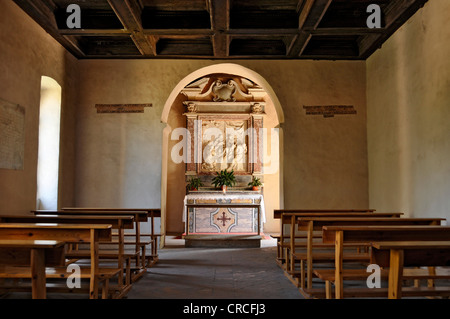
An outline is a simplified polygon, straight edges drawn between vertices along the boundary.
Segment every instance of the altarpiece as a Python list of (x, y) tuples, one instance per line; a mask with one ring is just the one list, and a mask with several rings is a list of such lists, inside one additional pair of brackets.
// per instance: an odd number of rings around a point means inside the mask
[[(265, 104), (264, 97), (266, 93), (261, 87), (247, 79), (222, 74), (202, 78), (190, 84), (181, 93), (187, 98), (184, 102), (185, 108), (186, 126), (188, 133), (191, 152), (186, 164), (186, 181), (193, 177), (197, 177), (201, 179), (205, 186), (196, 191), (188, 191), (184, 200), (184, 206), (183, 220), (188, 234), (245, 234), (258, 233), (257, 224), (261, 227), (265, 221), (263, 190), (253, 191), (247, 186), (254, 176), (263, 180), (262, 149), (263, 144), (262, 137), (263, 121)], [(210, 182), (218, 171), (226, 170), (234, 172), (237, 181), (236, 185), (224, 193), (220, 190), (214, 189)], [(237, 208), (229, 207), (221, 207), (221, 204), (260, 204), (260, 209), (241, 207)], [(217, 204), (217, 207), (204, 207), (186, 208), (187, 203), (192, 204)]]

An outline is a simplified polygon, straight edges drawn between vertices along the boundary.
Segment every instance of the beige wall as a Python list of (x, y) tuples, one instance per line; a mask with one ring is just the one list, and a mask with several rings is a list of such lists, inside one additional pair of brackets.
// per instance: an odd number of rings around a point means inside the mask
[(75, 118), (74, 108), (77, 95), (76, 90), (77, 82), (75, 69), (77, 61), (12, 1), (0, 1), (0, 97), (10, 102), (22, 105), (25, 109), (25, 141), (24, 170), (17, 171), (13, 170), (0, 169), (0, 213), (17, 214), (24, 214), (36, 208), (37, 162), (39, 114), (41, 76), (51, 77), (62, 86), (61, 148), (59, 199), (60, 205), (73, 205), (74, 169), (74, 144)]
[[(26, 109), (25, 171), (0, 170), (0, 206), (3, 213), (23, 213), (35, 207), (40, 80), (42, 75), (53, 77), (63, 89), (60, 189), (60, 206), (74, 205), (85, 206), (161, 207), (161, 181), (164, 164), (162, 158), (163, 146), (163, 131), (167, 125), (160, 122), (163, 108), (172, 91), (183, 78), (203, 67), (219, 63), (211, 60), (76, 60), (70, 55), (11, 1), (1, 1), (0, 6), (0, 39), (2, 46), (0, 53), (1, 98), (23, 105)], [(274, 192), (284, 197), (284, 208), (327, 208), (368, 207), (366, 125), (366, 70), (364, 61), (256, 61), (228, 61), (239, 64), (261, 75), (270, 85), (282, 106), (285, 120), (282, 127), (284, 153), (280, 155), (284, 181)], [(331, 104), (355, 105), (357, 115), (338, 115), (332, 119), (319, 116), (306, 116), (302, 105), (326, 105)], [(96, 114), (95, 104), (118, 104), (141, 103), (152, 103), (153, 107), (146, 109), (144, 114)], [(180, 210), (168, 209), (167, 232), (182, 232)], [(269, 231), (278, 231), (277, 223), (270, 220), (274, 206), (267, 211)], [(169, 171), (169, 179), (177, 176)], [(272, 190), (265, 188), (266, 194)]]
[[(214, 61), (187, 60), (103, 60), (103, 61), (79, 61), (80, 72), (76, 159), (77, 164), (76, 191), (76, 204), (83, 206), (159, 206), (161, 196), (161, 171), (163, 130), (165, 126), (160, 121), (163, 108), (174, 87), (186, 76), (203, 67), (214, 64)], [(365, 62), (272, 61), (231, 61), (257, 72), (271, 85), (281, 103), (286, 118), (283, 125), (284, 145), (284, 196), (286, 208), (318, 208), (368, 207), (365, 90)], [(302, 105), (318, 105), (349, 104), (356, 106), (357, 115), (337, 115), (334, 119), (305, 115)], [(153, 103), (153, 107), (146, 109), (145, 114), (96, 114), (95, 103)], [(181, 204), (168, 199), (166, 231), (171, 232), (183, 232)], [(181, 174), (170, 172), (176, 166), (168, 166), (168, 179), (171, 185), (177, 184), (172, 179)], [(270, 231), (277, 231), (276, 224), (271, 222)], [(267, 211), (268, 220), (273, 211)]]
[(446, 0), (432, 0), (426, 4), (371, 57), (367, 61), (367, 88), (369, 177), (370, 205), (379, 210), (401, 211), (412, 217), (450, 217), (450, 40), (450, 2)]

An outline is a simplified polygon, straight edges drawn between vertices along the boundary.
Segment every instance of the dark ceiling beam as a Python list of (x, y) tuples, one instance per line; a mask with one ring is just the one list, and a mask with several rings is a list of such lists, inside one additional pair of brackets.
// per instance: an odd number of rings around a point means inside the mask
[(373, 34), (367, 35), (359, 40), (358, 44), (360, 56), (364, 59), (366, 59), (376, 50), (380, 48), (385, 41), (419, 9), (425, 5), (428, 0), (398, 0), (389, 2), (384, 11), (385, 19), (385, 32), (378, 34)]
[(64, 36), (108, 36), (127, 35), (131, 35), (131, 32), (129, 30), (121, 29), (59, 29), (59, 33)]
[(320, 22), (332, 1), (333, 0), (304, 0), (301, 5), (299, 5), (300, 10), (299, 17), (299, 30), (301, 30), (301, 33), (293, 39), (292, 43), (288, 46), (287, 55), (291, 57), (296, 57), (300, 56), (308, 44), (311, 37), (311, 33), (316, 30)]
[(43, 28), (47, 32), (56, 40), (62, 45), (72, 54), (77, 58), (81, 58), (85, 57), (85, 55), (81, 48), (77, 44), (77, 42), (69, 37), (64, 36), (59, 33), (55, 17), (53, 11), (56, 7), (52, 1), (47, 1), (37, 0), (33, 1), (21, 0), (14, 0), (15, 3), (23, 10)]
[(143, 31), (141, 18), (142, 10), (138, 0), (107, 0), (113, 10), (125, 28), (125, 29), (129, 31), (131, 37), (137, 47), (143, 56), (151, 57), (156, 55), (156, 48), (152, 44), (152, 42), (149, 38), (149, 36), (145, 35)]
[(212, 38), (214, 57), (217, 58), (223, 58), (229, 56), (229, 51), (230, 37), (226, 34), (229, 29), (230, 21), (230, 0), (208, 0), (208, 6), (211, 18), (211, 28), (214, 34), (213, 34)]
[(332, 1), (333, 0), (315, 0), (307, 15), (300, 20), (301, 25), (300, 23), (299, 27), (303, 30), (316, 30), (318, 26), (329, 7)]
[[(231, 29), (220, 33), (230, 36), (278, 36), (293, 36), (302, 34), (302, 30), (296, 29)], [(354, 28), (350, 27), (348, 28), (320, 28), (313, 30), (305, 30), (305, 32), (323, 35), (353, 35), (379, 33), (386, 32), (385, 28), (376, 29), (362, 28)], [(144, 30), (144, 34), (148, 35), (171, 36), (213, 36), (216, 32), (212, 30), (194, 29), (155, 29), (153, 30)], [(88, 35), (105, 32), (106, 35), (109, 30), (79, 30), (81, 31), (73, 30), (64, 30), (62, 34)], [(128, 31), (112, 30), (112, 32), (120, 34), (121, 33), (129, 33)]]
[(387, 31), (386, 30), (385, 28), (376, 28), (372, 29), (368, 28), (319, 28), (314, 30), (308, 31), (311, 33), (315, 35), (327, 35), (331, 36), (336, 35), (355, 35), (376, 34), (381, 34)]

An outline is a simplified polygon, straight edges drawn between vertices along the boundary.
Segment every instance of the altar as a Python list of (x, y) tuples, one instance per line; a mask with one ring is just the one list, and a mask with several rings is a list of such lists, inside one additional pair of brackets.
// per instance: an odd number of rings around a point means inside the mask
[(214, 234), (221, 235), (226, 234), (230, 235), (235, 234), (255, 234), (259, 235), (262, 231), (263, 225), (266, 221), (263, 195), (257, 192), (251, 191), (232, 191), (224, 194), (222, 191), (203, 191), (199, 192), (193, 192), (186, 195), (184, 201), (184, 208), (183, 219), (186, 235), (191, 234)]
[[(256, 84), (247, 79), (234, 77), (224, 74), (217, 74), (194, 81), (181, 91), (185, 98), (183, 102), (186, 108), (184, 115), (186, 119), (185, 141), (183, 145), (187, 151), (185, 157), (185, 181), (187, 185), (184, 201), (183, 214), (185, 246), (190, 247), (202, 244), (211, 247), (259, 247), (264, 224), (266, 220), (263, 193), (264, 172), (262, 163), (264, 142), (263, 123), (265, 112), (264, 90)], [(214, 184), (214, 178), (225, 172), (233, 175), (233, 184)], [(224, 185), (231, 187), (224, 192), (219, 188)], [(262, 183), (253, 185), (256, 180)], [(258, 190), (253, 190), (254, 185)]]

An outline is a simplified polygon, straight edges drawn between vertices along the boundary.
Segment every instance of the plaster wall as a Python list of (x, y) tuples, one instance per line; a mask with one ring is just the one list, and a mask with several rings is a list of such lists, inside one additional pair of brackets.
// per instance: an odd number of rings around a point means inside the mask
[(450, 41), (450, 21), (449, 17), (450, 2), (445, 0), (430, 0), (376, 52), (367, 61), (367, 102), (368, 114), (367, 131), (368, 137), (370, 205), (380, 210), (400, 211), (411, 217), (439, 217), (450, 218), (450, 136)]
[(0, 213), (9, 214), (26, 214), (36, 207), (37, 167), (39, 119), (39, 112), (41, 88), (41, 76), (47, 76), (53, 78), (62, 88), (61, 133), (59, 201), (59, 205), (74, 205), (74, 148), (76, 91), (77, 85), (76, 68), (77, 60), (71, 55), (25, 13), (12, 1), (0, 1), (0, 97), (5, 100), (23, 106), (25, 110), (25, 139), (24, 170), (14, 170), (0, 169)]
[[(169, 233), (181, 233), (183, 229), (181, 204), (178, 198), (167, 198), (167, 203), (160, 203), (161, 191), (170, 191), (161, 188), (161, 180), (167, 172), (167, 187), (177, 187), (184, 192), (184, 185), (172, 179), (182, 175), (182, 170), (163, 162), (162, 151), (170, 155), (171, 147), (163, 147), (163, 130), (170, 139), (170, 130), (183, 123), (168, 121), (169, 129), (160, 121), (164, 106), (172, 91), (183, 78), (199, 69), (216, 63), (215, 61), (193, 60), (84, 60), (79, 62), (80, 81), (76, 154), (76, 206), (167, 207), (167, 224), (165, 229)], [(282, 128), (284, 138), (281, 168), (284, 172), (284, 181), (276, 193), (284, 189), (284, 208), (351, 208), (368, 207), (366, 129), (365, 62), (271, 61), (228, 61), (241, 65), (258, 73), (271, 85), (283, 108), (285, 119)], [(354, 105), (357, 115), (337, 115), (333, 118), (324, 118), (320, 116), (306, 116), (302, 105)], [(137, 103), (152, 103), (154, 107), (146, 109), (144, 114), (96, 114), (96, 103), (126, 104)], [(278, 232), (278, 223), (271, 221), (268, 231)], [(267, 217), (271, 219), (272, 211), (267, 210)], [(265, 193), (271, 192), (266, 188)]]

